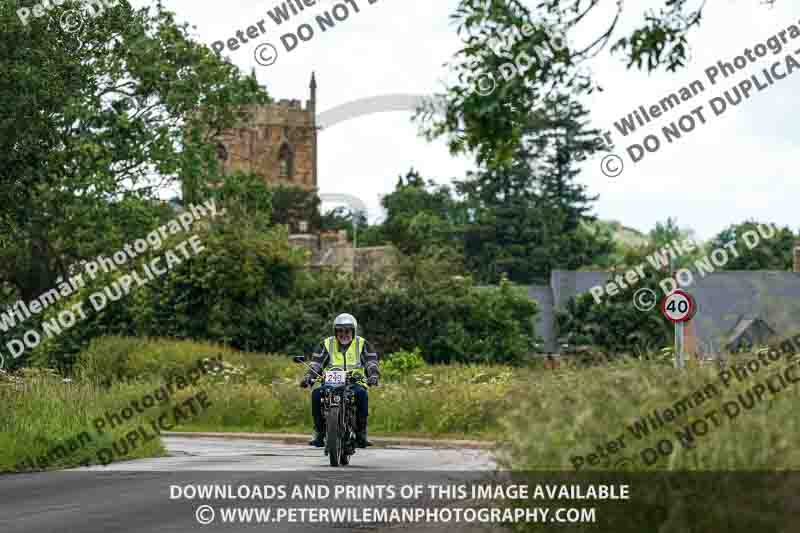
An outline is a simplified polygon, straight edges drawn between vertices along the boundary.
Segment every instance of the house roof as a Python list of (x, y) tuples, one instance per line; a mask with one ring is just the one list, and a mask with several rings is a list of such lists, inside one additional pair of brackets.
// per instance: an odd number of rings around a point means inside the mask
[[(693, 296), (698, 306), (698, 310), (692, 321), (698, 344), (698, 351), (702, 353), (717, 353), (726, 346), (732, 337), (740, 334), (761, 320), (780, 338), (800, 333), (800, 273), (781, 271), (720, 271), (702, 275), (696, 274), (692, 284), (681, 288)], [(555, 309), (563, 309), (569, 299), (579, 294), (587, 292), (593, 286), (605, 283), (614, 273), (603, 271), (555, 271), (551, 273), (552, 304), (543, 306), (549, 315)], [(537, 325), (538, 332), (545, 337), (547, 346), (556, 348), (551, 316), (541, 316)], [(542, 292), (542, 287), (532, 286), (529, 295), (538, 300), (549, 301)]]
[(553, 270), (551, 273), (551, 287), (553, 291), (553, 298), (556, 309), (563, 310), (570, 298), (582, 293), (588, 292), (591, 287), (602, 284), (612, 277), (613, 273), (605, 271), (571, 271)]
[(719, 352), (739, 327), (746, 328), (746, 322), (760, 319), (781, 338), (790, 335), (800, 329), (800, 273), (775, 271), (727, 271), (712, 273), (696, 280), (695, 284), (685, 288), (696, 300), (699, 309), (693, 320), (695, 335), (698, 341), (698, 350), (705, 353)]
[(776, 331), (772, 328), (764, 321), (759, 318), (750, 318), (746, 319), (742, 319), (735, 327), (728, 339), (727, 338), (726, 346), (731, 346), (736, 344), (742, 337), (746, 335), (750, 338), (751, 332), (755, 333), (757, 337), (761, 335), (761, 331), (768, 337), (776, 335)]

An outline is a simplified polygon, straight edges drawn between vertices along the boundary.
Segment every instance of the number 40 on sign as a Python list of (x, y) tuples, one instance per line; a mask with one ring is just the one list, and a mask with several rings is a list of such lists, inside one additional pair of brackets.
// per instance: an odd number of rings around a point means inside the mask
[(696, 303), (693, 297), (684, 291), (680, 290), (675, 290), (666, 296), (662, 302), (661, 309), (664, 316), (673, 323), (685, 322), (690, 320), (694, 315), (697, 309)]

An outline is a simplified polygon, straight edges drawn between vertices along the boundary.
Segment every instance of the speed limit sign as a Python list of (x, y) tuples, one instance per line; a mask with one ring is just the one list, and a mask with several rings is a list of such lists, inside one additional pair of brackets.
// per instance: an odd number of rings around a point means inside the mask
[(684, 291), (680, 290), (675, 290), (666, 296), (662, 302), (661, 309), (664, 316), (673, 323), (685, 322), (691, 319), (695, 314), (697, 307), (693, 297)]

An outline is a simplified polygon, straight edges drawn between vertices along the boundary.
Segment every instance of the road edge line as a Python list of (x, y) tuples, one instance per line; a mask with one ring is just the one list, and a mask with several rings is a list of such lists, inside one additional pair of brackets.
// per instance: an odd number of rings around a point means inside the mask
[[(391, 437), (371, 437), (370, 441), (377, 446), (390, 446), (394, 445), (415, 447), (488, 449), (495, 448), (497, 443), (489, 441), (463, 440), (436, 439)], [(179, 432), (163, 431), (160, 435), (168, 437), (201, 438), (220, 438), (277, 441), (291, 443), (307, 443), (310, 439), (310, 435), (271, 433), (223, 432)]]

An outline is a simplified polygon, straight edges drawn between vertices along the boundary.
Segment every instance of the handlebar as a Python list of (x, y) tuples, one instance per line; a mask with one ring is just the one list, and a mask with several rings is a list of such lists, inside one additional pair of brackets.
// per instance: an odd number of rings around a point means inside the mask
[[(355, 383), (363, 380), (367, 378), (363, 373), (363, 371), (359, 372), (356, 370), (347, 370), (346, 373), (348, 383)], [(331, 370), (342, 371), (341, 367), (332, 367), (323, 370), (323, 373), (318, 373), (317, 375), (312, 383), (315, 383), (324, 379), (324, 370)]]
[[(367, 380), (363, 368), (359, 367), (358, 368), (346, 370), (348, 383), (356, 383)], [(312, 385), (321, 380), (325, 375), (319, 372), (305, 362), (307, 357), (303, 356), (294, 356), (293, 358), (294, 362), (305, 365), (312, 373), (317, 374), (310, 384)], [(334, 370), (343, 371), (344, 369), (340, 367), (331, 367), (326, 370)], [(359, 379), (354, 379), (353, 377), (357, 373)]]

